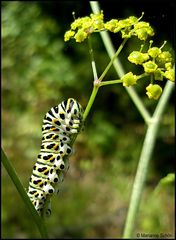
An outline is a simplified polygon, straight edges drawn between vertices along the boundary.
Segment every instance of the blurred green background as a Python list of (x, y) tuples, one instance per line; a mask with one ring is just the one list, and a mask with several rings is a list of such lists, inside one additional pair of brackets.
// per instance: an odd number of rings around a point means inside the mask
[[(55, 2), (49, 1), (31, 2), (11, 1), (1, 3), (2, 7), (2, 99), (2, 147), (14, 166), (23, 185), (27, 188), (33, 165), (39, 152), (41, 141), (41, 128), (44, 114), (53, 106), (70, 97), (76, 98), (85, 108), (91, 93), (93, 77), (87, 42), (76, 44), (72, 41), (64, 43), (64, 35), (73, 20), (72, 14), (73, 10), (78, 18), (92, 13), (88, 2), (76, 1), (65, 1)], [(62, 185), (59, 195), (52, 198), (52, 215), (47, 221), (47, 226), (50, 238), (120, 238), (122, 234), (132, 186), (141, 149), (146, 129), (143, 120), (122, 85), (112, 85), (100, 89), (95, 102), (85, 124), (85, 129), (78, 137), (74, 146), (75, 152), (70, 159), (70, 168)], [(163, 187), (155, 195), (154, 191), (161, 178), (174, 171), (174, 92), (170, 99), (162, 120), (156, 145), (151, 163), (139, 213), (135, 232), (171, 234), (174, 239), (174, 192), (173, 185), (167, 185)], [(2, 220), (1, 224), (2, 238), (38, 238), (39, 234), (29, 212), (26, 208), (3, 166), (2, 167), (1, 214)], [(169, 51), (173, 44), (174, 26), (173, 1), (168, 1), (168, 8), (161, 4), (157, 8), (147, 4), (139, 5), (121, 4), (118, 8), (114, 8), (113, 1), (100, 3), (107, 21), (112, 18), (124, 18), (133, 15), (140, 16), (142, 11), (145, 11), (144, 21), (149, 21), (156, 31), (155, 43), (161, 46), (164, 40), (168, 40)], [(95, 58), (99, 76), (110, 61), (109, 60), (99, 35), (95, 34), (92, 38)], [(126, 57), (132, 49), (139, 46), (139, 42), (134, 38), (127, 45), (120, 57), (126, 71), (139, 72), (133, 65), (127, 62)], [(146, 81), (135, 88), (152, 114), (157, 102), (149, 101), (145, 93)], [(118, 78), (113, 68), (108, 73), (106, 80)], [(112, 39), (116, 48), (121, 41), (119, 37), (112, 35)]]

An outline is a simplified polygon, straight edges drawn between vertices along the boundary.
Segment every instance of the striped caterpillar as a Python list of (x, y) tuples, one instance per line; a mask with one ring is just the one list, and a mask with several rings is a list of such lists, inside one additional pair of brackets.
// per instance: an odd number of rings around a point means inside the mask
[(33, 168), (32, 174), (30, 178), (29, 185), (27, 193), (37, 212), (41, 215), (47, 198), (49, 197), (49, 202), (47, 202), (47, 206), (45, 214), (50, 216), (51, 212), (51, 205), (50, 198), (53, 194), (58, 192), (59, 183), (63, 181), (64, 175), (68, 169), (68, 158), (72, 151), (71, 144), (76, 134), (80, 132), (82, 124), (82, 117), (83, 111), (81, 106), (74, 98), (69, 98), (69, 99), (60, 103), (59, 105), (52, 108), (47, 112), (43, 120), (42, 133), (43, 134), (40, 152), (38, 156), (37, 160)]

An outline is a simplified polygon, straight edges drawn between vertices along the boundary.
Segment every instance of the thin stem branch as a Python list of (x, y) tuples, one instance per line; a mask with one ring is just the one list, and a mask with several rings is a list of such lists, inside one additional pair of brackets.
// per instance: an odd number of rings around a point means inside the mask
[(123, 48), (125, 44), (128, 39), (127, 38), (123, 40), (123, 41), (114, 55), (111, 59), (111, 60), (103, 72), (99, 79), (101, 82), (103, 80), (104, 76), (105, 76), (112, 65), (114, 61), (117, 57)]
[(114, 80), (104, 81), (100, 83), (100, 88), (102, 86), (116, 84), (124, 82), (120, 79), (116, 80)]
[(2, 148), (1, 149), (1, 156), (2, 162), (5, 168), (14, 184), (18, 191), (25, 204), (29, 210), (32, 215), (33, 219), (37, 226), (42, 238), (47, 239), (45, 238), (49, 238), (48, 237), (47, 233), (46, 228), (43, 221), (40, 217), (36, 211), (27, 194), (22, 184), (19, 179), (15, 170), (10, 161), (7, 157)]
[(98, 79), (98, 74), (97, 73), (96, 66), (94, 58), (93, 50), (91, 41), (90, 36), (88, 39), (89, 51), (91, 59), (92, 71), (93, 71), (94, 81), (97, 79)]
[(149, 76), (149, 74), (148, 73), (144, 73), (140, 75), (139, 74), (137, 78), (139, 79), (145, 77)]

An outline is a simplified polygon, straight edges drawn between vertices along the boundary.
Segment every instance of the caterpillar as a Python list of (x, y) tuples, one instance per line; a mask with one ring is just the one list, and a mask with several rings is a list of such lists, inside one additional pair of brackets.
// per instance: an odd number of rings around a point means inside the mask
[[(40, 152), (34, 165), (30, 179), (27, 194), (40, 216), (43, 210), (46, 210), (45, 214), (50, 216), (51, 212), (51, 203), (50, 199), (53, 194), (58, 192), (59, 187), (59, 183), (63, 181), (64, 175), (67, 171), (69, 166), (68, 162), (68, 158), (72, 151), (71, 144), (74, 139), (75, 135), (79, 133), (82, 126), (82, 122), (83, 110), (80, 104), (73, 98), (69, 98), (68, 100), (62, 102), (57, 106), (51, 108), (46, 114), (43, 120), (42, 133), (42, 140)], [(44, 204), (48, 205), (44, 208)]]

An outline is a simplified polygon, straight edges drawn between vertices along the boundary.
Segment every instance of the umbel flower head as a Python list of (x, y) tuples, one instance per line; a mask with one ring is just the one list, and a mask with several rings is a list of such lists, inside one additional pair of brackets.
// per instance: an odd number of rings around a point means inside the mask
[(88, 36), (94, 32), (98, 31), (102, 31), (100, 30), (104, 29), (104, 22), (103, 17), (104, 19), (103, 11), (102, 11), (98, 14), (90, 14), (90, 17), (87, 16), (85, 17), (75, 19), (73, 23), (71, 23), (71, 29), (66, 32), (64, 36), (64, 40), (67, 41), (73, 38), (77, 41), (75, 42), (83, 42)]
[[(147, 92), (146, 93), (149, 99), (153, 99), (157, 100), (160, 96), (162, 92), (162, 88), (157, 84), (153, 83), (156, 81), (163, 81), (164, 78), (174, 82), (174, 77), (173, 58), (170, 52), (168, 51), (162, 51), (162, 49), (166, 43), (166, 40), (164, 43), (160, 48), (156, 47), (151, 47), (151, 46), (153, 42), (151, 39), (150, 44), (150, 45), (147, 52), (141, 52), (144, 46), (142, 43), (140, 51), (132, 51), (128, 57), (128, 60), (132, 63), (143, 66), (144, 73), (140, 76), (136, 76), (137, 81), (138, 80), (143, 76), (148, 76), (151, 82), (146, 88)], [(126, 86), (130, 86), (130, 80), (126, 77), (127, 73), (122, 79), (123, 81), (123, 85)], [(132, 73), (130, 73), (130, 74), (132, 80)]]
[[(165, 78), (171, 81), (174, 81), (174, 77), (173, 58), (170, 52), (168, 51), (162, 51), (162, 47), (164, 46), (166, 42), (164, 42), (164, 43), (160, 48), (156, 47), (151, 47), (151, 44), (147, 52), (135, 51), (134, 51), (128, 56), (128, 60), (132, 63), (133, 63), (137, 65), (142, 65), (145, 73), (149, 74), (151, 77), (152, 78), (157, 81), (157, 80), (162, 81), (164, 77)], [(151, 41), (150, 41), (151, 43), (153, 42)]]
[(150, 24), (144, 21), (140, 22), (140, 20), (143, 16), (144, 12), (140, 18), (136, 18), (135, 16), (131, 16), (125, 19), (117, 20), (119, 19), (111, 19), (110, 21), (104, 22), (104, 15), (102, 10), (101, 12), (97, 14), (93, 14), (93, 13), (89, 16), (78, 18), (73, 21), (70, 26), (70, 30), (67, 31), (64, 36), (64, 41), (68, 41), (73, 38), (77, 42), (81, 43), (93, 33), (103, 31), (103, 30), (108, 31), (115, 33), (121, 32), (122, 39), (123, 38), (129, 38), (133, 36), (137, 37), (141, 40), (146, 40), (149, 36), (153, 36), (154, 35), (154, 31)]
[(134, 16), (130, 16), (129, 18), (123, 19), (121, 20), (113, 19), (109, 21), (104, 24), (106, 30), (116, 33), (119, 32), (121, 32), (122, 38), (129, 38), (132, 36), (136, 36), (141, 40), (146, 40), (149, 36), (153, 36), (154, 35), (154, 31), (153, 29), (148, 22), (141, 21), (139, 20), (143, 17), (144, 13), (142, 13), (142, 15), (139, 19)]

